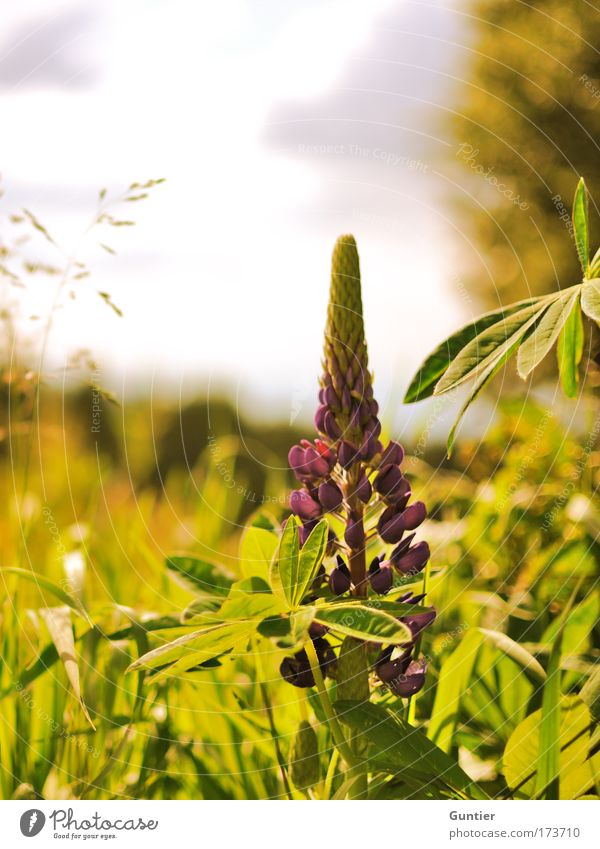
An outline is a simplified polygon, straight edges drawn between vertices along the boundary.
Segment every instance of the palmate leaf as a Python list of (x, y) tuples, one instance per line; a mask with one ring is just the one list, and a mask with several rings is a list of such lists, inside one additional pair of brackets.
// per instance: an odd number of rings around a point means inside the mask
[(187, 586), (191, 591), (205, 595), (226, 596), (235, 579), (225, 568), (218, 564), (212, 563), (190, 555), (172, 556), (166, 559), (167, 568)]
[(584, 333), (579, 298), (578, 296), (559, 335), (557, 350), (557, 354), (560, 378), (564, 394), (571, 399), (576, 396), (578, 384), (578, 366), (583, 354)]
[(58, 584), (46, 577), (30, 570), (17, 567), (4, 567), (0, 569), (0, 576), (9, 575), (14, 575), (35, 584), (40, 589), (46, 590), (53, 595), (63, 604), (69, 607), (84, 618), (90, 625), (94, 624), (79, 599), (67, 592)]
[(245, 577), (257, 576), (268, 581), (270, 565), (278, 545), (278, 536), (273, 531), (264, 527), (252, 526), (245, 530), (241, 541), (240, 548), (241, 570)]
[(535, 303), (539, 299), (529, 299), (514, 304), (508, 307), (498, 309), (485, 314), (456, 332), (435, 349), (426, 359), (413, 378), (405, 395), (404, 403), (411, 403), (422, 400), (433, 395), (436, 384), (446, 371), (455, 358), (470, 342), (487, 329), (508, 318), (515, 313)]
[(568, 289), (561, 293), (549, 307), (533, 331), (519, 347), (517, 359), (517, 369), (520, 376), (524, 379), (533, 371), (551, 350), (571, 313), (578, 295), (579, 285)]
[(245, 645), (257, 626), (257, 621), (240, 620), (228, 623), (223, 623), (190, 632), (177, 639), (152, 650), (133, 662), (127, 671), (133, 671), (140, 668), (151, 670), (160, 670), (153, 678), (157, 680), (183, 673), (218, 656), (230, 651), (238, 645)]
[(507, 352), (511, 351), (542, 316), (552, 301), (556, 296), (538, 298), (530, 305), (514, 313), (481, 333), (467, 345), (452, 362), (435, 388), (434, 394), (438, 395), (452, 390), (468, 380), (486, 371)]
[(583, 178), (580, 178), (575, 194), (573, 205), (572, 218), (576, 246), (577, 252), (584, 275), (587, 275), (589, 267), (589, 245), (588, 222), (588, 199), (586, 187)]
[(327, 522), (323, 520), (314, 527), (300, 552), (296, 587), (293, 588), (292, 594), (294, 607), (298, 606), (312, 584), (322, 563), (326, 548), (329, 528)]
[(401, 622), (388, 613), (369, 607), (358, 602), (348, 602), (343, 604), (336, 603), (323, 605), (316, 608), (315, 617), (316, 621), (328, 627), (335, 632), (360, 639), (392, 644), (401, 644), (410, 642), (412, 638), (411, 632), (407, 625)]
[(483, 789), (468, 777), (455, 761), (427, 738), (423, 732), (407, 723), (398, 713), (370, 703), (345, 700), (336, 702), (335, 708), (341, 722), (350, 728), (361, 741), (365, 740), (369, 742), (368, 762), (371, 769), (377, 769), (408, 778), (413, 783), (419, 785), (419, 789), (415, 788), (415, 795), (420, 796), (420, 790), (441, 785), (463, 798), (483, 800), (489, 798)]

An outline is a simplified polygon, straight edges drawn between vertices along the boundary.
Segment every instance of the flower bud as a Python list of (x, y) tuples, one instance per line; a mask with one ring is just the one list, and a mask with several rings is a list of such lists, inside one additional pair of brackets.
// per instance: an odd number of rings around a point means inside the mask
[(343, 501), (343, 496), (339, 487), (331, 481), (327, 481), (320, 484), (318, 491), (318, 495), (319, 501), (325, 511), (333, 511), (338, 509), (341, 505)]
[(338, 556), (338, 566), (333, 569), (329, 576), (329, 588), (334, 595), (342, 595), (349, 591), (351, 584), (351, 579), (350, 572), (347, 565), (344, 562), (341, 557)]
[(308, 632), (310, 637), (314, 640), (314, 639), (324, 637), (328, 631), (328, 627), (320, 623), (313, 621), (309, 627)]
[(370, 482), (365, 473), (362, 473), (361, 477), (356, 486), (355, 493), (361, 501), (365, 504), (369, 502), (372, 496), (372, 487)]
[[(397, 570), (403, 574), (415, 574), (421, 571), (428, 561), (430, 557), (430, 548), (426, 541), (421, 541), (411, 548), (405, 549), (405, 553), (400, 556), (395, 558), (393, 552), (391, 559)], [(413, 533), (412, 538), (415, 538)]]
[(391, 657), (393, 649), (389, 647), (381, 656), (374, 667), (377, 675), (382, 682), (387, 683), (403, 674), (409, 666), (411, 659), (411, 648), (407, 649), (398, 657), (392, 660)]
[(402, 698), (407, 698), (414, 695), (421, 690), (424, 684), (427, 666), (426, 662), (412, 661), (404, 672), (386, 683), (390, 690), (396, 695)]
[(405, 495), (407, 490), (410, 488), (407, 480), (403, 476), (397, 465), (387, 464), (389, 465), (382, 466), (374, 481), (374, 489), (383, 496)]
[(342, 432), (332, 412), (328, 409), (325, 413), (323, 419), (323, 432), (331, 439), (335, 441), (342, 436)]
[(422, 613), (412, 614), (404, 617), (400, 617), (400, 621), (407, 625), (411, 631), (412, 639), (415, 640), (419, 634), (435, 620), (436, 616), (435, 610), (431, 610)]
[(324, 391), (324, 401), (333, 411), (337, 412), (341, 412), (341, 406), (340, 401), (333, 387), (334, 386), (328, 386)]
[(394, 441), (390, 441), (382, 454), (380, 465), (382, 467), (388, 464), (400, 465), (404, 457), (404, 452), (400, 444)]
[(388, 543), (395, 543), (399, 542), (404, 532), (403, 512), (396, 512), (394, 507), (385, 510), (378, 522), (378, 531), (382, 539)]
[(305, 449), (304, 453), (306, 468), (310, 476), (317, 478), (325, 477), (329, 472), (329, 464), (325, 458), (319, 453), (315, 447), (310, 446)]
[(315, 426), (320, 433), (325, 433), (325, 414), (330, 411), (328, 405), (321, 405), (316, 410), (314, 418), (314, 422)]
[(293, 512), (302, 519), (309, 521), (317, 518), (322, 514), (321, 506), (311, 496), (305, 489), (292, 491), (290, 498), (290, 506)]
[[(315, 682), (306, 653), (303, 651), (292, 657), (285, 657), (280, 666), (280, 673), (285, 680), (294, 686), (302, 688), (306, 688), (314, 686)], [(303, 659), (300, 655), (304, 655)]]
[(393, 584), (393, 575), (391, 567), (387, 564), (380, 565), (379, 560), (375, 559), (372, 563), (369, 572), (369, 580), (372, 588), (378, 595), (384, 595), (389, 592)]
[(365, 538), (362, 520), (348, 520), (344, 535), (344, 538), (348, 546), (352, 549), (357, 550), (363, 548)]
[(299, 445), (293, 445), (288, 454), (288, 458), (289, 466), (297, 477), (300, 477), (306, 474), (305, 459), (305, 450)]
[(423, 522), (427, 515), (427, 511), (424, 502), (418, 501), (407, 507), (402, 514), (404, 523), (404, 530), (413, 530), (419, 526)]
[(338, 459), (341, 465), (346, 469), (350, 468), (357, 458), (358, 456), (358, 450), (349, 442), (344, 440), (339, 443), (338, 450)]

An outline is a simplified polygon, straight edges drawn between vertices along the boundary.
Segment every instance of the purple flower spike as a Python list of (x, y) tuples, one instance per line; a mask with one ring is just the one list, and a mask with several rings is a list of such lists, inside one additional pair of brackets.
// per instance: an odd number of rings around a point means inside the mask
[(427, 510), (424, 502), (418, 501), (406, 508), (402, 514), (405, 530), (413, 530), (419, 526), (423, 522), (427, 515)]
[(408, 666), (405, 672), (387, 682), (389, 689), (396, 695), (402, 698), (407, 698), (414, 695), (421, 690), (424, 684), (427, 667), (426, 662), (412, 661)]
[[(405, 575), (412, 574), (416, 574), (421, 571), (428, 561), (430, 557), (430, 549), (427, 542), (422, 541), (411, 548), (409, 548), (400, 556), (395, 558), (393, 553), (391, 559), (398, 571)], [(414, 534), (410, 537), (415, 538)]]
[(333, 511), (338, 509), (341, 505), (343, 501), (343, 496), (341, 490), (335, 483), (328, 481), (320, 484), (318, 491), (319, 502), (326, 511)]
[(323, 422), (323, 431), (330, 439), (335, 440), (340, 439), (342, 432), (331, 410), (327, 409), (324, 415)]
[(378, 595), (384, 595), (389, 592), (393, 584), (393, 575), (391, 567), (387, 564), (380, 565), (378, 559), (373, 561), (369, 570), (369, 580), (372, 588)]
[(394, 441), (390, 441), (382, 455), (381, 462), (381, 466), (389, 464), (400, 465), (404, 457), (404, 452), (400, 444)]
[(361, 549), (364, 545), (364, 530), (362, 521), (349, 520), (344, 534), (345, 541), (350, 548), (356, 550)]
[(292, 491), (290, 498), (290, 506), (293, 512), (303, 520), (308, 521), (318, 518), (321, 514), (322, 510), (320, 504), (314, 500), (308, 492), (304, 489)]

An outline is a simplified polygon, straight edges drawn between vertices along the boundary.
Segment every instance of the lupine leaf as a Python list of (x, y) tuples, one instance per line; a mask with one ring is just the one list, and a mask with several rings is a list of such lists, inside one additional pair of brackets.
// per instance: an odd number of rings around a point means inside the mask
[(349, 602), (345, 604), (328, 604), (316, 608), (315, 620), (327, 626), (333, 631), (357, 638), (392, 644), (400, 644), (410, 642), (413, 637), (408, 626), (387, 613), (367, 607), (359, 603)]
[(322, 563), (326, 548), (329, 528), (327, 522), (323, 520), (317, 524), (300, 550), (297, 582), (293, 592), (293, 606), (298, 606), (311, 585)]
[(368, 762), (372, 768), (379, 768), (392, 773), (406, 774), (419, 781), (423, 787), (440, 782), (469, 798), (484, 800), (490, 797), (459, 767), (455, 760), (439, 748), (420, 730), (410, 725), (396, 712), (371, 703), (345, 700), (336, 702), (335, 708), (341, 722), (350, 727), (361, 740), (366, 739), (370, 746)]
[(248, 577), (259, 576), (268, 581), (270, 565), (278, 544), (278, 535), (263, 527), (251, 526), (243, 534), (240, 546), (241, 570), (243, 575)]
[(600, 279), (596, 278), (595, 279), (585, 282), (581, 288), (581, 307), (584, 313), (591, 319), (597, 323), (600, 323)]
[(586, 683), (580, 691), (580, 697), (585, 702), (589, 709), (591, 715), (595, 722), (600, 722), (600, 662), (596, 662), (596, 667), (589, 677)]
[(273, 593), (286, 602), (291, 608), (294, 604), (294, 590), (297, 584), (299, 564), (299, 541), (297, 524), (294, 516), (290, 516), (287, 522), (280, 540), (278, 553), (271, 565), (269, 578)]
[(590, 279), (598, 276), (598, 272), (600, 272), (600, 249), (599, 247), (590, 263), (589, 276)]
[(484, 388), (509, 358), (519, 344), (518, 339), (512, 346), (491, 362), (482, 374), (480, 374), (471, 391), (468, 397), (462, 406), (457, 417), (454, 422), (448, 436), (447, 445), (447, 453), (450, 458), (453, 448), (457, 429), (468, 408)]
[(562, 387), (565, 395), (570, 398), (576, 397), (578, 383), (578, 365), (581, 359), (583, 351), (583, 325), (580, 306), (578, 297), (559, 336), (557, 352), (559, 371)]
[(166, 566), (193, 591), (208, 595), (226, 596), (235, 579), (233, 575), (229, 574), (222, 566), (201, 559), (193, 556), (173, 556), (166, 558)]
[(570, 314), (580, 287), (576, 286), (565, 290), (549, 307), (533, 331), (519, 347), (517, 358), (517, 369), (520, 376), (525, 379), (544, 358), (556, 342), (560, 333)]
[(583, 178), (580, 178), (575, 194), (573, 204), (572, 218), (574, 230), (575, 241), (578, 255), (584, 275), (587, 275), (589, 267), (589, 246), (588, 223), (588, 200), (586, 187)]
[(492, 311), (481, 316), (452, 335), (442, 343), (427, 357), (414, 376), (405, 395), (404, 403), (411, 403), (425, 399), (433, 394), (436, 384), (460, 352), (476, 337), (492, 326), (497, 324), (519, 311), (538, 301), (540, 299), (528, 299), (497, 310)]
[(435, 395), (443, 394), (457, 387), (467, 380), (486, 370), (507, 351), (511, 349), (522, 339), (525, 334), (541, 317), (555, 296), (538, 299), (531, 305), (520, 310), (481, 333), (464, 348), (453, 361), (435, 388)]
[(191, 632), (173, 641), (152, 650), (134, 661), (127, 671), (133, 671), (140, 668), (151, 670), (166, 666), (156, 675), (154, 680), (182, 673), (229, 651), (239, 644), (247, 641), (256, 628), (257, 622), (237, 621), (229, 623), (224, 623)]

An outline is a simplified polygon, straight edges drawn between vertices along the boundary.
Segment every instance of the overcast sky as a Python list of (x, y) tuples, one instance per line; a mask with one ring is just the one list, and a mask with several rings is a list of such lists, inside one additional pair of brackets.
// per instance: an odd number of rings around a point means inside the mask
[[(112, 386), (130, 388), (151, 383), (174, 392), (198, 393), (223, 382), (247, 404), (263, 403), (265, 413), (312, 410), (319, 367), (332, 245), (338, 233), (353, 232), (359, 241), (371, 365), (385, 405), (403, 391), (412, 371), (425, 354), (476, 307), (464, 302), (454, 267), (461, 238), (448, 219), (436, 162), (455, 153), (437, 125), (464, 55), (453, 42), (465, 32), (462, 4), (395, 0), (266, 0), (262, 2), (157, 0), (55, 2), (51, 0), (24, 0), (4, 7), (0, 51), (0, 96), (2, 103), (1, 167), (5, 191), (3, 213), (28, 206), (70, 250), (92, 213), (99, 187), (116, 193), (133, 180), (167, 177), (148, 202), (128, 208), (139, 224), (112, 233), (116, 258), (101, 250), (93, 233), (80, 249), (93, 271), (90, 294), (59, 314), (50, 348), (55, 358), (78, 346), (91, 347)], [(54, 282), (37, 282), (30, 310), (41, 311)], [(108, 290), (125, 315), (121, 320), (95, 296), (95, 289)]]

